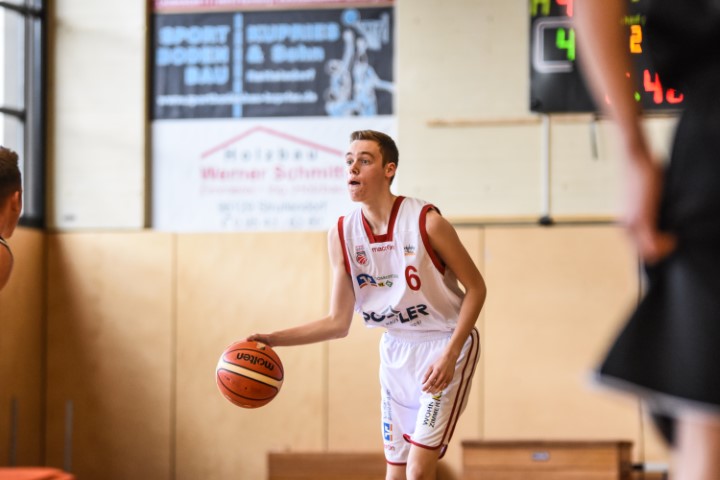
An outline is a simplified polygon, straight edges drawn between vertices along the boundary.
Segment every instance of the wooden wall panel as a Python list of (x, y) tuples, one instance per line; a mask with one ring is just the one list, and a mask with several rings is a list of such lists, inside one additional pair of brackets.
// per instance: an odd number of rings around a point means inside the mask
[[(221, 397), (214, 383), (214, 366), (224, 346), (254, 331), (270, 331), (320, 317), (327, 312), (330, 282), (325, 233), (172, 235), (146, 232), (105, 234), (79, 233), (48, 236), (47, 463), (64, 467), (66, 402), (73, 401), (72, 470), (90, 478), (209, 478), (237, 475), (265, 477), (265, 453), (274, 450), (378, 451), (381, 447), (378, 424), (377, 345), (381, 330), (367, 330), (357, 318), (349, 338), (324, 344), (278, 349), (286, 367), (287, 379), (280, 396), (265, 408), (247, 411), (233, 406)], [(441, 472), (442, 479), (458, 478), (462, 439), (630, 439), (640, 448), (640, 418), (637, 401), (588, 386), (587, 376), (637, 296), (638, 281), (634, 258), (617, 227), (461, 227), (458, 233), (486, 278), (490, 295), (479, 324), (483, 350), (470, 401), (458, 427)], [(8, 293), (18, 290), (11, 307), (41, 318), (41, 305), (25, 293), (42, 278), (42, 235), (31, 231), (14, 238), (19, 257), (29, 261), (0, 296), (1, 328), (7, 327)], [(24, 362), (39, 373), (20, 379), (2, 358), (0, 374), (40, 390), (42, 365)], [(645, 428), (647, 460), (663, 462), (668, 455), (649, 427)], [(37, 323), (13, 349), (43, 341)], [(30, 464), (37, 453), (33, 438), (26, 449)], [(9, 423), (1, 416), (0, 428)]]
[(277, 349), (285, 368), (286, 378), (278, 397), (262, 408), (249, 410), (236, 407), (223, 398), (215, 385), (214, 369), (222, 350), (231, 343), (255, 332), (265, 333), (319, 318), (328, 311), (327, 244), (325, 232), (304, 233), (184, 235), (178, 236), (177, 285), (177, 337), (176, 360), (177, 369), (176, 476), (177, 480), (194, 480), (202, 478), (266, 478), (266, 453), (270, 450), (320, 450), (326, 445), (327, 415), (326, 393), (327, 363), (326, 347), (321, 344)]
[(380, 395), (378, 375), (379, 363), (379, 342), (384, 329), (368, 329), (360, 315), (355, 315), (349, 336), (345, 338), (328, 342), (328, 371), (329, 375), (327, 384), (328, 404), (328, 451), (346, 451), (383, 452), (380, 421)]
[[(486, 268), (490, 291), (486, 313), (485, 437), (489, 439), (626, 439), (634, 442), (636, 456), (641, 440), (637, 400), (594, 388), (590, 383), (591, 372), (637, 298), (639, 286), (636, 260), (621, 230), (611, 226), (592, 227), (552, 227), (487, 228), (486, 233)], [(654, 437), (648, 440), (646, 448), (648, 458), (664, 458), (664, 450)]]
[(42, 419), (43, 363), (45, 343), (43, 336), (43, 320), (45, 289), (44, 269), (45, 263), (45, 234), (35, 229), (18, 228), (9, 242), (16, 258), (11, 278), (0, 294), (0, 466), (38, 464), (41, 460)]
[(71, 469), (79, 478), (113, 480), (136, 478), (170, 479), (172, 335), (171, 299), (173, 238), (166, 233), (98, 233), (55, 234), (49, 235), (47, 365), (47, 460), (49, 465)]

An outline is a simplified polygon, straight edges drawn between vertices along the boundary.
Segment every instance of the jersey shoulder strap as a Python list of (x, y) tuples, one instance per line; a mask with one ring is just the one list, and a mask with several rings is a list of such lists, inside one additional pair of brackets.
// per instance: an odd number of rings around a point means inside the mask
[(2, 237), (0, 235), (0, 245), (7, 249), (12, 259), (13, 255), (9, 245), (6, 240)]

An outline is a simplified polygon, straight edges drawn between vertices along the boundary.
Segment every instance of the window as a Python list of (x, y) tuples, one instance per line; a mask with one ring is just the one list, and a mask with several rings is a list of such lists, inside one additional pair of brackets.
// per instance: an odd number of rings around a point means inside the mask
[(23, 176), (24, 190), (24, 208), (20, 223), (26, 226), (43, 227), (45, 218), (45, 197), (44, 192), (45, 164), (44, 160), (45, 116), (45, 49), (46, 29), (44, 0), (10, 0), (0, 2), (0, 98), (0, 144), (17, 151)]

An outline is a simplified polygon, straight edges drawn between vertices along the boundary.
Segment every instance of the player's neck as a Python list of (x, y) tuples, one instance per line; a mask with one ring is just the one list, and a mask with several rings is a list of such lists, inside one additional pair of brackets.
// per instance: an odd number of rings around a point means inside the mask
[(377, 198), (370, 202), (364, 202), (362, 206), (363, 215), (369, 224), (374, 234), (379, 235), (386, 234), (393, 206), (397, 197), (388, 191), (387, 194)]

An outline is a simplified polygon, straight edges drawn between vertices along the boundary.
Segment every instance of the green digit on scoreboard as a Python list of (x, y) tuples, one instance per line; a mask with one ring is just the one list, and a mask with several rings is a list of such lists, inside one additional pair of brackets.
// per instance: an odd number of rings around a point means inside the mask
[(562, 50), (566, 50), (566, 55), (568, 60), (573, 61), (575, 60), (575, 31), (571, 28), (566, 30), (565, 28), (558, 28), (556, 35), (556, 47)]

